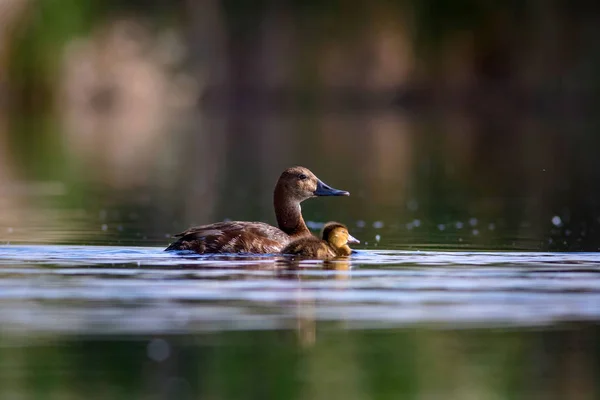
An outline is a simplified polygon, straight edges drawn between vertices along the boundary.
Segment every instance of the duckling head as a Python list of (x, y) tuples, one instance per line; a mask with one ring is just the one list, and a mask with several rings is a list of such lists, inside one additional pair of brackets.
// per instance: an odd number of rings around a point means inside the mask
[(283, 195), (293, 200), (300, 202), (309, 198), (320, 196), (350, 196), (349, 192), (341, 190), (335, 189), (326, 184), (318, 178), (308, 169), (304, 167), (297, 166), (286, 169), (281, 175), (276, 185), (275, 192), (277, 194)]
[(352, 251), (348, 245), (350, 243), (360, 243), (360, 241), (349, 234), (349, 232), (346, 226), (340, 223), (334, 222), (330, 222), (324, 225), (322, 235), (322, 239), (328, 242), (333, 249), (340, 255), (344, 255), (346, 256), (350, 255)]

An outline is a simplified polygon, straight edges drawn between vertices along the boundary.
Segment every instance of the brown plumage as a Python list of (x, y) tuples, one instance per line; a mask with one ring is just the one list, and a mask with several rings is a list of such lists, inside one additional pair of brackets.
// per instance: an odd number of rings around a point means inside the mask
[(324, 226), (321, 239), (315, 236), (303, 237), (292, 242), (285, 247), (281, 252), (282, 254), (293, 255), (305, 258), (323, 259), (325, 260), (340, 257), (349, 256), (352, 251), (347, 243), (359, 243), (359, 241), (350, 235), (346, 226), (336, 222), (329, 222)]
[(302, 217), (300, 203), (309, 198), (321, 196), (349, 196), (349, 192), (334, 189), (322, 182), (309, 169), (302, 167), (293, 167), (285, 170), (281, 175), (275, 187), (274, 194), (274, 207), (279, 228), (260, 222), (233, 221), (229, 222), (220, 222), (191, 228), (177, 235), (179, 239), (168, 246), (166, 250), (190, 250), (201, 254), (206, 253), (278, 253), (291, 241), (301, 237), (311, 235)]

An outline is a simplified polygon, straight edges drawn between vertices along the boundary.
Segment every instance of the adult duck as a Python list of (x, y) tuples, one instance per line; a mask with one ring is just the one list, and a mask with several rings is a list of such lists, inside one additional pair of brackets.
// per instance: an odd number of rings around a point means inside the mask
[(281, 175), (275, 187), (274, 194), (274, 206), (278, 228), (262, 222), (232, 221), (215, 223), (191, 228), (175, 236), (180, 238), (168, 246), (166, 250), (190, 250), (200, 254), (213, 253), (278, 253), (290, 242), (299, 238), (311, 235), (302, 217), (300, 203), (307, 199), (320, 196), (349, 196), (349, 192), (332, 188), (316, 177), (309, 169), (299, 166), (286, 169)]
[(346, 226), (337, 222), (330, 222), (324, 225), (321, 239), (314, 236), (308, 236), (297, 239), (286, 246), (281, 252), (282, 254), (298, 256), (298, 257), (328, 260), (338, 257), (346, 257), (350, 255), (352, 251), (348, 244), (355, 243), (360, 243), (359, 240), (351, 236)]

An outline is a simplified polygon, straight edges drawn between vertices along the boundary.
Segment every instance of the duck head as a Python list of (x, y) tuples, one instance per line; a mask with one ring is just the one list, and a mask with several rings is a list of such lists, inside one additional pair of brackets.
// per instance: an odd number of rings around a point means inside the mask
[(328, 222), (324, 227), (322, 233), (322, 239), (328, 242), (331, 247), (340, 255), (350, 255), (352, 251), (348, 245), (349, 244), (357, 244), (361, 242), (349, 234), (349, 232), (346, 226), (340, 223), (334, 222)]
[(350, 196), (349, 192), (333, 188), (322, 181), (318, 178), (308, 169), (304, 167), (297, 166), (286, 169), (281, 175), (278, 181), (275, 189), (276, 193), (285, 194), (286, 197), (299, 202), (313, 197), (324, 196)]

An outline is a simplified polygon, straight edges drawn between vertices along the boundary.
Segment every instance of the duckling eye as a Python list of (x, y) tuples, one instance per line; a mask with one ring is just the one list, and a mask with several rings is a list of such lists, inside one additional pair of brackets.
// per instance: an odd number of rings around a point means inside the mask
[(297, 177), (301, 180), (305, 180), (309, 177), (308, 176), (304, 174), (301, 174)]

